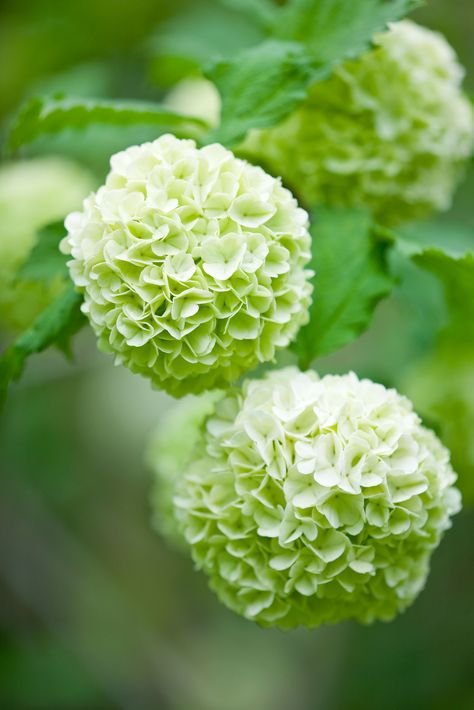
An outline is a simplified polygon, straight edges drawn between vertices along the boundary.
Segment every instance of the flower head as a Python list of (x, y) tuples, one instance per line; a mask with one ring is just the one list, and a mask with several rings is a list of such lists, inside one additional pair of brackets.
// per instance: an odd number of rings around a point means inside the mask
[(452, 49), (442, 36), (405, 19), (392, 25), (389, 31), (374, 37), (374, 48), (360, 57), (337, 68), (329, 79), (313, 86), (304, 105), (276, 128), (251, 132), (243, 147), (247, 153), (260, 159), (287, 182), (307, 204), (363, 205), (369, 207), (384, 223), (395, 223), (449, 207), (463, 165), (472, 153), (474, 141), (474, 113), (469, 101), (460, 90), (463, 72)]
[(93, 177), (85, 170), (69, 160), (53, 157), (48, 157), (8, 163), (0, 167), (0, 300), (1, 326), (10, 330), (20, 330), (26, 328), (49, 302), (55, 297), (62, 285), (57, 281), (47, 285), (27, 280), (17, 280), (17, 271), (35, 243), (37, 230), (64, 217), (70, 211), (77, 208), (94, 184)]
[(258, 167), (252, 166), (217, 144), (198, 149), (193, 141), (166, 135), (155, 141), (131, 148), (112, 157), (111, 170), (103, 187), (85, 201), (83, 212), (70, 215), (65, 223), (69, 234), (62, 247), (73, 257), (69, 263), (72, 278), (85, 296), (84, 310), (99, 338), (100, 348), (115, 354), (117, 361), (150, 378), (155, 385), (177, 395), (218, 387), (233, 380), (259, 362), (273, 359), (277, 347), (285, 347), (306, 321), (311, 292), (311, 271), (305, 268), (311, 256), (307, 214), (297, 204), (289, 191)]
[(430, 431), (423, 427), (407, 399), (368, 380), (360, 380), (353, 374), (320, 378), (316, 374), (289, 368), (268, 374), (263, 380), (246, 381), (241, 389), (232, 390), (216, 403), (215, 413), (208, 418), (205, 431), (178, 485), (175, 500), (176, 514), (197, 566), (204, 570), (220, 599), (233, 610), (264, 625), (310, 626), (352, 618), (364, 622), (391, 618), (411, 603), (425, 584), (431, 554), (461, 503), (447, 451)]

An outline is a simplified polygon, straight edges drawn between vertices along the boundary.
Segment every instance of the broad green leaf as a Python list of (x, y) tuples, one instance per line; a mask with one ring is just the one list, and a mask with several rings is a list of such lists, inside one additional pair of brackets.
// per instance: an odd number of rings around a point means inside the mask
[(61, 221), (47, 226), (39, 230), (36, 242), (26, 260), (19, 269), (18, 274), (19, 278), (45, 282), (51, 281), (57, 277), (62, 276), (67, 277), (68, 273), (66, 265), (67, 257), (60, 252), (59, 247), (60, 240), (65, 236), (65, 230), (64, 223)]
[(416, 225), (403, 231), (396, 239), (397, 248), (401, 253), (410, 258), (419, 267), (433, 274), (443, 286), (449, 317), (449, 323), (442, 337), (458, 337), (465, 343), (474, 344), (474, 228), (462, 225), (438, 222)]
[(353, 3), (346, 0), (293, 0), (275, 14), (272, 39), (228, 57), (215, 61), (213, 65), (204, 68), (205, 75), (216, 84), (222, 100), (221, 125), (206, 138), (231, 146), (242, 140), (250, 129), (270, 127), (280, 122), (305, 100), (309, 85), (324, 78), (330, 74), (334, 65), (349, 57), (355, 57), (368, 47), (375, 31), (384, 29), (389, 21), (398, 19), (419, 4), (417, 0), (359, 0)]
[(421, 4), (420, 0), (290, 0), (278, 16), (274, 32), (275, 36), (304, 43), (309, 48), (316, 59), (321, 62), (338, 63), (345, 59), (355, 57), (369, 47), (373, 34), (386, 28), (388, 23), (400, 19)]
[(251, 0), (247, 0), (243, 7), (235, 0), (219, 0), (219, 3), (199, 2), (161, 25), (158, 31), (148, 42), (148, 50), (152, 57), (151, 71), (153, 80), (160, 85), (170, 85), (191, 74), (200, 73), (202, 66), (211, 61), (231, 57), (243, 49), (253, 46), (264, 40), (265, 36), (260, 19), (261, 13), (249, 13)]
[(299, 357), (300, 366), (305, 369), (317, 357), (331, 353), (353, 340), (367, 328), (377, 303), (390, 292), (395, 280), (389, 275), (385, 257), (386, 244), (382, 242), (369, 214), (358, 210), (332, 210), (318, 207), (313, 216), (311, 230), (313, 238), (312, 268), (315, 272), (313, 302), (310, 312), (310, 322), (300, 332), (292, 347)]
[(218, 0), (219, 3), (230, 8), (239, 10), (239, 12), (247, 14), (254, 22), (260, 22), (264, 26), (271, 26), (277, 16), (277, 7), (272, 0)]
[(399, 250), (410, 256), (420, 254), (426, 249), (433, 248), (438, 249), (453, 257), (459, 257), (470, 251), (474, 250), (474, 228), (464, 224), (460, 224), (442, 220), (417, 223), (404, 228), (395, 237)]
[(468, 252), (461, 256), (451, 256), (440, 249), (430, 248), (413, 256), (414, 262), (422, 268), (434, 274), (441, 282), (444, 288), (450, 321), (444, 335), (454, 336), (456, 332), (465, 345), (469, 344), (474, 345), (474, 251)]
[(217, 85), (222, 101), (221, 124), (205, 138), (208, 142), (215, 141), (231, 146), (243, 139), (250, 128), (265, 128), (279, 122), (304, 100), (308, 86), (317, 74), (317, 70), (301, 46), (296, 43), (270, 40), (243, 52), (230, 59), (220, 61), (207, 69), (206, 76)]
[(416, 409), (428, 426), (434, 429), (450, 452), (452, 465), (459, 477), (457, 484), (461, 491), (464, 504), (472, 507), (474, 503), (474, 441), (473, 437), (474, 425), (474, 356), (473, 341), (455, 340), (443, 338), (434, 349), (412, 365), (401, 381), (401, 389), (413, 402)]
[(142, 124), (158, 126), (161, 133), (169, 130), (178, 135), (198, 135), (207, 125), (200, 119), (182, 115), (158, 104), (147, 102), (42, 97), (31, 100), (21, 109), (11, 129), (8, 141), (8, 148), (13, 151), (45, 134), (55, 134), (67, 129), (81, 130), (96, 124), (126, 126)]
[(185, 133), (176, 129), (145, 124), (141, 125), (131, 125), (91, 124), (82, 129), (74, 130), (62, 130), (56, 133), (42, 134), (30, 144), (20, 148), (19, 155), (26, 158), (39, 156), (58, 155), (64, 156), (85, 166), (94, 174), (98, 176), (97, 187), (104, 182), (106, 176), (110, 169), (110, 156), (124, 150), (130, 146), (152, 141), (167, 131), (182, 137), (191, 137), (199, 141), (199, 137), (192, 131)]
[(85, 324), (85, 319), (80, 310), (82, 298), (73, 288), (72, 283), (58, 298), (43, 311), (30, 328), (19, 336), (13, 344), (4, 351), (0, 357), (0, 403), (5, 395), (10, 382), (18, 379), (21, 375), (27, 360), (31, 355), (41, 352), (54, 344), (67, 351), (69, 347), (69, 339)]

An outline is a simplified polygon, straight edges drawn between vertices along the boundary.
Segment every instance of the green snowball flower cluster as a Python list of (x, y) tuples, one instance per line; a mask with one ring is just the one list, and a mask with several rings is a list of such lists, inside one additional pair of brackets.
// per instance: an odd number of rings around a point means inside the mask
[(94, 187), (94, 180), (88, 172), (69, 160), (53, 157), (47, 157), (3, 164), (0, 171), (0, 327), (12, 331), (25, 329), (62, 288), (62, 279), (47, 285), (17, 278), (18, 270), (35, 243), (38, 230), (50, 223), (58, 220), (80, 205), (83, 199)]
[(449, 463), (449, 454), (432, 433), (423, 427), (406, 398), (371, 381), (358, 379), (355, 375), (318, 377), (315, 373), (286, 368), (228, 391), (215, 405), (215, 413), (207, 419), (206, 429), (180, 477), (174, 502), (177, 518), (196, 564), (210, 576), (210, 583), (223, 603), (238, 613), (261, 624), (287, 628), (299, 625), (313, 626), (351, 618), (366, 623), (377, 619), (388, 620), (410, 604), (425, 584), (431, 554), (460, 506), (459, 492), (453, 487), (456, 477)]
[(307, 319), (311, 294), (310, 243), (307, 214), (279, 181), (217, 144), (198, 149), (194, 142), (165, 135), (155, 141), (130, 148), (113, 156), (106, 184), (84, 202), (83, 212), (70, 215), (65, 222), (68, 234), (62, 249), (73, 257), (69, 263), (72, 279), (85, 296), (84, 310), (99, 339), (99, 348), (116, 355), (116, 361), (151, 379), (153, 384), (177, 396), (225, 385), (258, 363), (273, 359), (276, 348), (286, 347)]
[(277, 174), (310, 206), (316, 203), (367, 206), (385, 223), (397, 223), (448, 208), (463, 165), (472, 153), (474, 141), (474, 119), (472, 106), (461, 90), (463, 71), (451, 47), (441, 35), (407, 20), (391, 25), (390, 31), (374, 37), (374, 49), (336, 69), (330, 78), (313, 86), (304, 105), (276, 128), (251, 132), (243, 148), (247, 154), (261, 161)]

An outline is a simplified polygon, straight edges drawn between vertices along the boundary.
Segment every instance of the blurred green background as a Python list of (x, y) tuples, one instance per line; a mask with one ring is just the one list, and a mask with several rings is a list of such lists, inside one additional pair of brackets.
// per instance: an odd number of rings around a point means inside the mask
[[(77, 340), (73, 365), (53, 351), (31, 359), (24, 380), (12, 389), (1, 424), (0, 571), (0, 707), (9, 710), (106, 710), (114, 708), (180, 710), (399, 710), (469, 709), (474, 707), (474, 511), (466, 509), (458, 518), (435, 557), (428, 586), (414, 606), (394, 622), (365, 628), (350, 623), (311, 631), (280, 632), (261, 629), (220, 606), (188, 558), (167, 548), (151, 527), (149, 500), (151, 477), (144, 464), (146, 440), (172, 405), (167, 397), (150, 390), (149, 385), (97, 353), (93, 335), (86, 328)], [(201, 0), (169, 3), (162, 0), (136, 0), (132, 3), (101, 0), (64, 3), (59, 0), (3, 0), (0, 13), (0, 119), (4, 128), (21, 101), (35, 93), (65, 91), (74, 95), (158, 99), (166, 92), (171, 69), (153, 58), (152, 37), (173, 14), (197, 7)], [(403, 390), (414, 367), (430, 352), (442, 320), (442, 298), (435, 280), (412, 270), (390, 299), (379, 307), (371, 329), (353, 345), (318, 363), (320, 371), (354, 371)], [(467, 68), (466, 86), (472, 92), (474, 85), (474, 5), (471, 0), (433, 0), (415, 15), (420, 22), (445, 33)], [(108, 128), (80, 139), (72, 134), (36, 143), (30, 154), (68, 153), (103, 177), (108, 155), (125, 140)], [(474, 179), (471, 171), (447, 219), (474, 225), (472, 198)], [(147, 131), (134, 131), (127, 142), (147, 138)]]

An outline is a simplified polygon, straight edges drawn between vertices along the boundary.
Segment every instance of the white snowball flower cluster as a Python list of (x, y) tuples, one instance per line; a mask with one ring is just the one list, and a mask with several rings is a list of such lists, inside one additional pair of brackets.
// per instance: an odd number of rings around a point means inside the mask
[(353, 375), (319, 377), (314, 373), (289, 368), (268, 374), (263, 380), (246, 381), (241, 389), (232, 389), (219, 401), (179, 483), (175, 502), (176, 514), (197, 566), (209, 575), (212, 588), (229, 608), (262, 624), (285, 627), (310, 626), (352, 618), (365, 623), (378, 619), (388, 620), (411, 603), (423, 587), (428, 572), (430, 556), (461, 503), (447, 451), (430, 431), (422, 426), (409, 401), (392, 390)]
[(443, 36), (407, 20), (391, 24), (390, 31), (375, 36), (372, 50), (336, 69), (330, 78), (313, 86), (305, 103), (278, 127), (252, 132), (243, 147), (246, 153), (267, 165), (271, 171), (283, 178), (307, 204), (363, 205), (368, 207), (385, 223), (396, 223), (448, 208), (466, 160), (472, 155), (474, 140), (474, 113), (470, 102), (460, 89), (464, 73), (452, 49)]
[(73, 213), (66, 221), (67, 235), (62, 248), (73, 257), (69, 263), (72, 279), (85, 296), (84, 310), (98, 336), (101, 349), (116, 354), (116, 361), (151, 379), (154, 385), (178, 396), (227, 384), (259, 362), (273, 360), (275, 349), (287, 346), (307, 319), (311, 293), (310, 246), (307, 215), (280, 182), (216, 144), (198, 149), (194, 142), (165, 135), (155, 141), (130, 148), (113, 156), (106, 184), (84, 202), (83, 213)]

